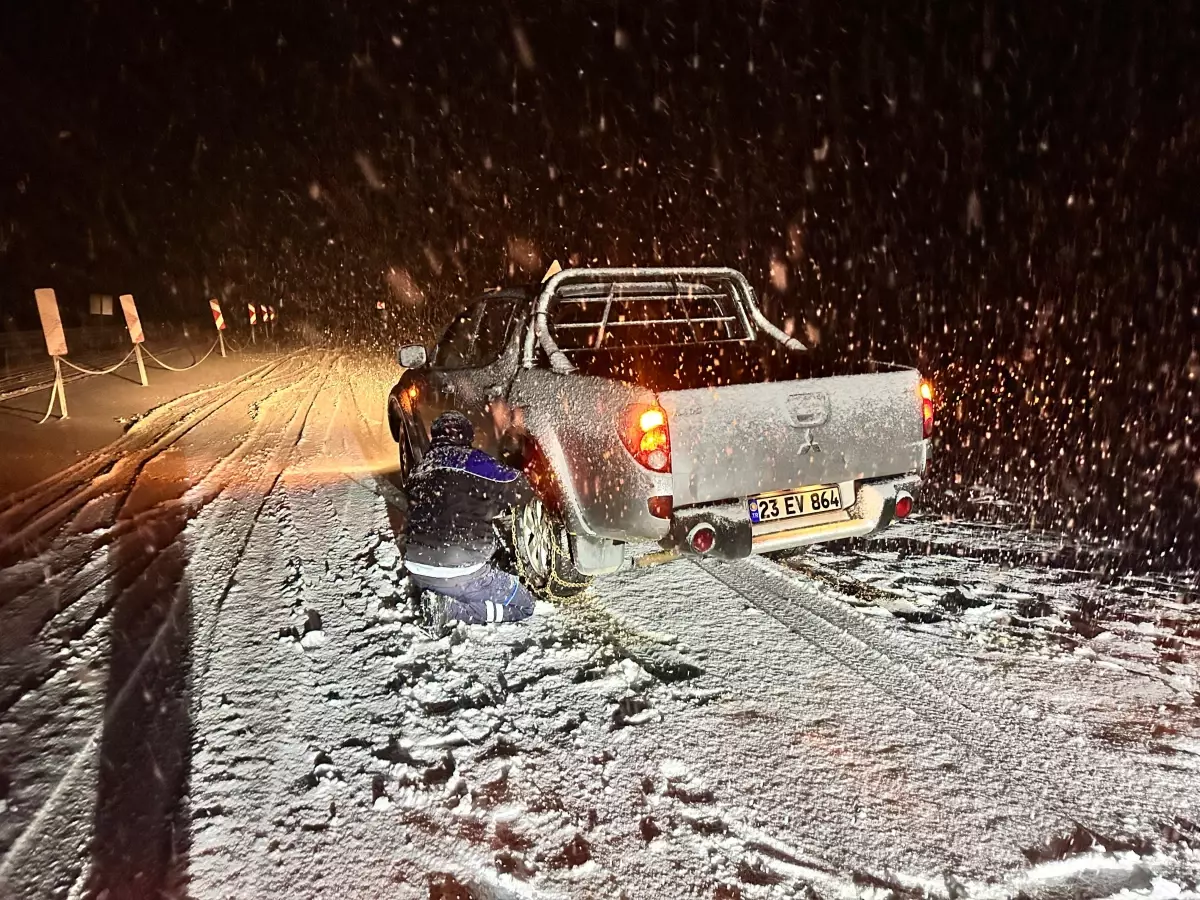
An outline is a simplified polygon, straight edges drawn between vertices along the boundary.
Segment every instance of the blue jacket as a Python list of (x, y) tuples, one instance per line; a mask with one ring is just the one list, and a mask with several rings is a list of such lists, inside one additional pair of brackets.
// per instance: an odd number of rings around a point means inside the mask
[(507, 508), (526, 502), (533, 495), (523, 473), (500, 463), (485, 452), (472, 448), (434, 444), (409, 477), (406, 486), (409, 504), (406, 528), (406, 559), (419, 565), (447, 568), (468, 567), (488, 562), (497, 550), (493, 520)]

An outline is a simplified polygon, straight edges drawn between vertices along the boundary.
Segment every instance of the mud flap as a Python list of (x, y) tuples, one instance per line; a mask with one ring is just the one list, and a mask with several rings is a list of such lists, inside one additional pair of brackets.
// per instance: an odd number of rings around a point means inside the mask
[(605, 539), (574, 535), (570, 535), (570, 545), (575, 567), (580, 574), (588, 576), (610, 574), (620, 569), (624, 562), (624, 543)]
[(876, 534), (886, 529), (895, 518), (896, 497), (894, 495), (884, 499), (880, 518), (877, 526), (870, 534)]

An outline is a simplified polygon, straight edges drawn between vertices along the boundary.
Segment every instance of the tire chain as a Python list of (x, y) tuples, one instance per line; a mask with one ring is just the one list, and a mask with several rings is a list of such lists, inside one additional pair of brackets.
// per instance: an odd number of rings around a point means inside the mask
[[(587, 587), (590, 582), (571, 582), (561, 578), (558, 574), (557, 562), (561, 559), (562, 550), (560, 541), (555, 540), (552, 545), (552, 557), (550, 562), (548, 582), (544, 587), (535, 589), (536, 593), (542, 594), (552, 602), (561, 602), (568, 599)], [(517, 516), (513, 513), (509, 518), (509, 526), (508, 530), (509, 546), (516, 570), (516, 575), (521, 582), (527, 586), (534, 584), (529, 578), (522, 554), (517, 549)], [(556, 587), (574, 589), (575, 594), (554, 592)]]

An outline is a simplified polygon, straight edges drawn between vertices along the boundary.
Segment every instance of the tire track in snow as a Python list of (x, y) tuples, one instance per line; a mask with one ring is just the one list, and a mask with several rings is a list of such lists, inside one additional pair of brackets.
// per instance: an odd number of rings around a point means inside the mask
[[(140, 577), (157, 553), (175, 540), (190, 519), (219, 497), (237, 477), (235, 470), (259, 447), (278, 424), (272, 421), (263, 420), (255, 424), (224, 457), (216, 461), (183, 496), (167, 500), (136, 516), (120, 520), (105, 534), (103, 544), (110, 544), (134, 532), (147, 538), (139, 552), (116, 568), (111, 568), (111, 560), (98, 558), (91, 564), (86, 590), (58, 590), (55, 613), (30, 634), (21, 632), (22, 641), (37, 637), (57, 620), (74, 615), (74, 604), (97, 589), (109, 587), (114, 583), (127, 584)], [(82, 627), (51, 635), (53, 639), (69, 642), (83, 639), (92, 624), (114, 604), (111, 600), (92, 612)], [(76, 552), (92, 554), (103, 545), (88, 545)], [(0, 651), (5, 649), (4, 639), (0, 637)], [(128, 487), (129, 492), (137, 486), (135, 482)], [(5, 704), (0, 700), (0, 712)]]
[[(133, 483), (147, 461), (175, 444), (181, 438), (238, 397), (257, 386), (278, 370), (287, 360), (269, 363), (225, 385), (164, 404), (114, 442), (76, 465), (11, 499), (12, 505), (0, 517), (0, 567), (8, 567), (35, 554), (65, 520), (81, 511), (88, 503), (114, 490), (120, 491)], [(208, 394), (217, 391), (216, 398), (203, 400), (200, 406), (179, 410), (178, 405), (200, 394)]]
[[(696, 563), (710, 576), (869, 683), (901, 706), (1004, 774), (1008, 789), (1032, 809), (1048, 805), (1066, 820), (1087, 823), (1089, 815), (1110, 824), (1116, 811), (1123, 816), (1136, 809), (1151, 830), (1175, 814), (1194, 814), (1194, 805), (1129, 768), (1127, 759), (1109, 756), (1104, 748), (1091, 747), (1085, 756), (1065, 744), (1065, 738), (1054, 739), (1037, 723), (1021, 716), (1008, 698), (995, 698), (965, 672), (953, 671), (945, 661), (915, 651), (903, 636), (888, 631), (817, 587), (792, 576), (765, 560), (755, 558), (731, 564)], [(1102, 758), (1108, 764), (1101, 768), (1096, 765)]]
[[(92, 628), (122, 601), (125, 590), (143, 576), (159, 554), (170, 547), (196, 515), (221, 496), (236, 477), (235, 469), (247, 463), (247, 457), (259, 450), (284, 423), (274, 418), (262, 418), (233, 450), (215, 464), (203, 478), (180, 498), (168, 501), (131, 520), (116, 535), (154, 533), (155, 529), (164, 529), (160, 539), (148, 538), (143, 550), (114, 569), (108, 559), (96, 559), (90, 567), (87, 590), (80, 593), (59, 593), (56, 612), (32, 633), (19, 633), (23, 643), (40, 637), (49, 642), (71, 643), (87, 639)], [(46, 634), (56, 620), (74, 617), (78, 600), (103, 589), (110, 594), (114, 582), (121, 586), (115, 594), (99, 601), (95, 607), (86, 613), (82, 625)], [(0, 714), (13, 705), (12, 701), (0, 698)]]
[[(226, 394), (199, 407), (187, 409), (161, 423), (151, 422), (147, 430), (136, 427), (70, 470), (84, 467), (66, 487), (95, 488), (63, 500), (64, 481), (61, 473), (32, 488), (44, 487), (41, 497), (42, 508), (60, 508), (63, 517), (69, 517), (69, 523), (59, 528), (59, 540), (46, 548), (50, 553), (7, 564), (2, 569), (8, 602), (20, 596), (21, 590), (41, 584), (53, 570), (79, 570), (94, 551), (155, 515), (154, 509), (123, 520), (115, 503), (106, 510), (100, 507), (104, 500), (117, 495), (123, 498), (128, 490), (135, 487), (144, 465), (172, 448), (194, 428), (223, 410), (253, 387), (271, 382), (265, 378), (235, 385)], [(28, 532), (28, 520), (37, 516), (37, 506), (24, 510), (25, 526), (14, 519), (15, 508), (0, 514), (0, 528), (9, 530), (4, 540), (15, 543), (18, 529)], [(129, 477), (119, 480), (110, 477), (116, 466), (126, 456), (137, 462), (137, 471), (125, 470)], [(274, 375), (285, 382), (296, 376), (289, 370), (261, 374)], [(154, 415), (167, 408), (168, 404), (155, 411)], [(32, 503), (35, 498), (31, 494), (27, 501)]]
[[(365, 462), (386, 463), (387, 468), (394, 471), (398, 469), (395, 444), (387, 430), (385, 415), (382, 413), (384, 401), (380, 400), (380, 387), (385, 386), (384, 397), (390, 388), (391, 372), (379, 370), (373, 377), (364, 373), (361, 367), (355, 367), (349, 375), (347, 383), (356, 416), (356, 420), (351, 430), (357, 445), (357, 450)], [(360, 397), (361, 392), (369, 403), (375, 403), (381, 418), (375, 419), (368, 414)]]
[[(281, 815), (299, 815), (300, 806), (287, 774), (314, 752), (297, 745), (297, 719), (303, 720), (304, 698), (320, 694), (331, 686), (325, 666), (303, 655), (300, 665), (279, 667), (276, 627), (306, 609), (319, 609), (329, 628), (333, 616), (346, 615), (355, 591), (330, 577), (347, 567), (346, 561), (330, 563), (329, 548), (343, 547), (369, 524), (365, 509), (377, 509), (377, 498), (352, 494), (348, 500), (340, 484), (326, 495), (327, 474), (306, 475), (303, 461), (296, 462), (297, 477), (292, 490), (273, 489), (264, 501), (262, 516), (255, 524), (236, 574), (223, 594), (223, 616), (213, 619), (205, 644), (208, 653), (196, 680), (197, 749), (203, 757), (191, 786), (192, 805), (207, 810), (192, 835), (200, 847), (197, 870), (191, 872), (192, 891), (228, 893), (231, 881), (219, 877), (217, 886), (209, 884), (206, 861), (213, 853), (203, 848), (211, 823), (225, 815), (230, 781), (238, 782), (231, 793), (272, 823), (278, 838)], [(323, 432), (326, 418), (337, 416), (338, 397), (318, 417), (305, 422), (304, 431)], [(292, 702), (274, 702), (254, 685), (265, 677)], [(327, 451), (330, 446), (298, 439), (294, 444), (300, 454)], [(356, 654), (340, 653), (335, 662), (357, 672), (361, 662)], [(278, 895), (284, 888), (268, 889), (261, 884), (243, 894)], [(243, 879), (258, 867), (250, 865), (238, 874)], [(336, 708), (325, 708), (324, 715), (338, 716)], [(346, 679), (336, 679), (338, 686), (354, 683)], [(266, 598), (255, 592), (269, 586)], [(286, 881), (293, 877), (279, 870)]]
[[(723, 565), (706, 562), (696, 564), (727, 588), (848, 668), (854, 669), (860, 677), (870, 681), (916, 716), (928, 721), (962, 746), (981, 756), (991, 756), (991, 741), (1000, 738), (1000, 730), (992, 722), (980, 721), (975, 711), (960, 700), (939, 690), (863, 638), (861, 629), (831, 622), (814, 609), (823, 599), (816, 593), (774, 578), (765, 584), (764, 574), (743, 562)], [(964, 714), (976, 722), (970, 729), (955, 729), (954, 722)], [(990, 732), (986, 739), (977, 731)]]
[[(183, 497), (167, 500), (134, 517), (115, 521), (108, 528), (70, 537), (67, 547), (57, 547), (50, 560), (51, 569), (38, 569), (39, 579), (25, 592), (12, 584), (11, 571), (0, 574), (0, 585), (12, 589), (10, 605), (0, 611), (5, 625), (0, 632), (0, 656), (15, 667), (39, 639), (47, 646), (70, 646), (85, 639), (97, 622), (118, 602), (123, 592), (146, 572), (157, 554), (172, 543), (202, 508), (222, 494), (231, 479), (232, 469), (269, 434), (273, 424), (257, 422), (234, 449), (215, 463)], [(25, 695), (42, 687), (56, 674), (54, 670), (37, 674), (24, 667), (20, 683), (0, 686), (0, 715), (8, 711)], [(119, 558), (114, 568), (112, 555), (98, 556), (98, 550), (119, 545), (133, 548), (130, 556)], [(61, 583), (52, 576), (56, 572), (76, 572)], [(89, 609), (79, 610), (78, 604), (90, 597), (97, 597)], [(135, 534), (146, 538), (142, 544), (133, 544), (130, 539)], [(57, 620), (68, 624), (61, 630), (52, 629)], [(43, 661), (53, 660), (54, 653), (44, 653)]]
[(255, 485), (254, 495), (259, 498), (253, 514), (253, 520), (245, 525), (238, 541), (238, 548), (227, 575), (221, 582), (222, 586), (212, 605), (211, 621), (206, 624), (198, 623), (197, 632), (205, 634), (205, 638), (201, 645), (205, 650), (203, 665), (198, 671), (201, 677), (207, 674), (214, 647), (213, 637), (224, 605), (234, 584), (237, 571), (255, 527), (258, 523), (267, 500), (276, 492), (287, 466), (300, 442), (305, 427), (321, 389), (328, 380), (328, 370), (320, 373), (321, 382), (308, 394), (306, 402), (302, 404), (303, 414), (298, 409), (282, 433), (280, 439), (275, 446), (269, 465), (264, 465)]
[(75, 484), (83, 484), (111, 468), (112, 456), (108, 451), (115, 447), (132, 447), (153, 437), (157, 437), (190, 415), (202, 409), (212, 395), (224, 397), (240, 385), (256, 382), (261, 377), (278, 367), (287, 358), (282, 358), (265, 363), (228, 381), (181, 395), (150, 410), (135, 423), (116, 441), (44, 480), (14, 493), (9, 496), (10, 508), (0, 515), (0, 524), (10, 528), (14, 526), (14, 518), (41, 510)]
[[(1094, 797), (1110, 797), (1110, 806), (1120, 805), (1123, 809), (1140, 809), (1149, 820), (1167, 813), (1194, 816), (1198, 804), (1182, 802), (1176, 792), (1164, 792), (1155, 779), (1139, 769), (1130, 772), (1128, 758), (1115, 756), (1107, 745), (1094, 740), (1087, 746), (1088, 766), (1070, 765), (1073, 760), (1084, 758), (1084, 753), (1063, 747), (1085, 747), (1085, 738), (1051, 723), (1041, 724), (1046, 711), (1039, 708), (1033, 716), (1026, 715), (1005, 695), (997, 697), (995, 691), (986, 691), (979, 681), (950, 659), (918, 651), (903, 633), (887, 630), (863, 616), (842, 600), (826, 596), (819, 588), (811, 595), (820, 600), (809, 608), (832, 625), (854, 633), (884, 656), (901, 664), (921, 680), (937, 688), (945, 698), (969, 708), (976, 722), (988, 728), (999, 720), (1003, 726), (993, 730), (1002, 737), (1008, 756), (1026, 757), (1031, 746), (1045, 763), (1043, 768), (1050, 779), (1060, 778), (1063, 771), (1073, 771), (1081, 792)], [(800, 575), (757, 557), (746, 562), (758, 568), (765, 576), (777, 578), (811, 592), (814, 584)], [(1069, 764), (1065, 770), (1052, 764), (1055, 757)], [(1108, 764), (1104, 770), (1096, 770), (1098, 760)]]
[[(57, 802), (58, 798), (81, 794), (85, 801), (79, 805), (86, 810), (90, 799), (90, 775), (95, 775), (89, 769), (99, 736), (102, 732), (105, 724), (120, 708), (119, 704), (113, 703), (106, 711), (104, 719), (93, 731), (87, 743), (71, 759), (67, 775), (56, 787), (50, 799), (35, 816), (35, 821), (18, 840), (27, 839), (36, 826), (44, 822), (53, 822), (56, 805), (70, 808), (71, 802)], [(293, 430), (287, 423), (287, 415), (277, 423), (274, 418), (264, 418), (262, 432), (265, 437), (277, 433), (273, 427), (277, 424), (286, 426), (280, 430), (287, 434)], [(9, 853), (0, 864), (0, 876), (6, 875), (6, 870), (12, 867), (10, 863), (18, 854), (18, 847), (15, 841)], [(147, 660), (163, 636), (161, 629), (153, 644), (148, 649), (134, 675), (139, 677)], [(122, 687), (117, 697), (122, 700), (129, 695), (130, 687), (136, 679), (136, 677)], [(247, 524), (246, 531), (247, 536), (257, 518), (258, 511), (254, 510), (253, 521)], [(300, 417), (300, 410), (296, 409), (290, 417), (293, 423)], [(232, 508), (237, 512), (243, 511), (245, 507), (238, 503)], [(269, 479), (272, 485), (278, 480), (278, 471)], [(316, 392), (314, 391), (309, 398), (310, 403)], [(224, 529), (217, 528), (218, 533), (223, 533)], [(289, 452), (292, 444), (288, 444)]]
[[(210, 473), (208, 484), (199, 485), (191, 492), (193, 496), (169, 504), (174, 510), (192, 514), (217, 497), (224, 485), (224, 479), (214, 479), (214, 473)], [(222, 474), (221, 469), (227, 469), (239, 460), (239, 455), (244, 455), (252, 442), (245, 442), (241, 447), (238, 454), (227, 456), (223, 462), (223, 466), (217, 469), (217, 475)], [(255, 430), (260, 443), (264, 439), (270, 439), (272, 431), (275, 425), (275, 421), (265, 421)], [(150, 547), (148, 558), (138, 560), (147, 564), (152, 564), (152, 559), (165, 548)], [(108, 606), (118, 605), (124, 594), (123, 589)], [(175, 532), (176, 537), (186, 526), (186, 521), (180, 521)], [(102, 576), (97, 581), (96, 588), (108, 587)], [(97, 570), (103, 570), (103, 560), (95, 566)], [(191, 500), (195, 507), (189, 510), (187, 500)], [(100, 616), (93, 617), (100, 621)]]
[[(267, 393), (256, 398), (251, 405), (255, 410), (267, 404), (280, 394), (292, 391), (303, 381), (303, 375), (300, 382), (294, 381), (293, 367), (281, 367), (271, 373), (271, 377), (263, 378), (256, 386), (267, 389)], [(200, 423), (196, 422), (186, 431), (180, 434), (168, 445), (164, 446), (153, 455), (140, 461), (138, 468), (127, 487), (120, 495), (118, 517), (132, 498), (137, 481), (150, 463), (158, 459), (161, 454), (171, 449), (185, 437)], [(210, 473), (215, 469), (228, 463), (231, 456), (236, 456), (256, 435), (261, 435), (263, 430), (257, 416), (254, 416), (254, 423), (251, 428), (251, 434), (243, 437), (239, 445), (214, 462), (209, 468)], [(234, 401), (246, 391), (244, 390), (228, 399), (204, 418), (208, 419), (226, 411)], [(76, 516), (83, 514), (82, 509)]]
[[(213, 579), (191, 578), (191, 606), (200, 616), (205, 605), (211, 608), (214, 621), (230, 583), (237, 563), (269, 493), (277, 485), (322, 385), (328, 378), (328, 367), (320, 366), (292, 381), (292, 388), (310, 388), (301, 402), (290, 408), (281, 399), (269, 403), (270, 413), (259, 417), (251, 439), (242, 442), (235, 454), (228, 455), (210, 472), (206, 492), (193, 488), (183, 500), (202, 501), (191, 512), (193, 517), (208, 507), (216, 521), (203, 527), (217, 553), (203, 559), (204, 566), (197, 567), (195, 555), (187, 568), (225, 569), (225, 578), (217, 581), (223, 586), (215, 597), (205, 588)], [(152, 669), (157, 649), (180, 610), (173, 606), (126, 683), (121, 686), (82, 746), (72, 754), (64, 773), (0, 860), (0, 886), (37, 883), (39, 867), (45, 863), (39, 835), (61, 836), (64, 821), (72, 821), (75, 815), (90, 816), (94, 798), (95, 754), (106, 723), (110, 722), (147, 672)], [(244, 502), (250, 497), (212, 506), (224, 486), (213, 474), (223, 475), (253, 452), (263, 455), (255, 484), (258, 504)], [(180, 529), (181, 534), (198, 524), (189, 516)], [(205, 543), (202, 537), (193, 549), (198, 552)], [(87, 824), (76, 823), (86, 834)]]
[[(357, 895), (439, 895), (427, 878), (453, 873), (474, 898), (547, 897), (540, 888), (499, 876), (493, 866), (493, 847), (486, 838), (446, 839), (474, 820), (430, 816), (444, 799), (442, 785), (431, 784), (429, 798), (409, 806), (398, 783), (388, 785), (396, 800), (390, 812), (360, 810), (361, 802), (371, 803), (372, 774), (388, 766), (363, 748), (379, 746), (381, 734), (417, 736), (403, 724), (409, 712), (403, 692), (389, 682), (398, 674), (392, 662), (407, 644), (427, 642), (426, 635), (387, 646), (400, 635), (380, 629), (371, 612), (373, 581), (394, 577), (394, 569), (361, 566), (373, 542), (389, 530), (380, 498), (318, 472), (308, 483), (301, 461), (292, 489), (271, 494), (243, 565), (255, 575), (233, 592), (212, 645), (217, 656), (200, 687), (205, 699), (199, 730), (204, 746), (190, 794), (192, 806), (203, 811), (195, 829), (190, 883), (193, 896), (325, 896), (331, 892), (328, 858), (340, 861), (332, 875), (340, 892)], [(309, 610), (319, 612), (329, 644), (310, 648), (276, 637), (276, 626), (302, 621)], [(472, 742), (460, 735), (457, 740), (413, 752), (448, 753), (452, 747), (460, 772), (470, 759), (457, 748)], [(329, 783), (313, 778), (314, 758), (336, 760), (338, 775)], [(430, 733), (449, 734), (440, 713), (427, 713)], [(231, 864), (249, 850), (251, 858), (231, 872)], [(367, 458), (349, 455), (345, 463), (355, 467)], [(371, 759), (362, 770), (349, 754)], [(314, 434), (323, 430), (325, 413), (312, 426)], [(256, 822), (253, 837), (246, 833), (247, 822)]]

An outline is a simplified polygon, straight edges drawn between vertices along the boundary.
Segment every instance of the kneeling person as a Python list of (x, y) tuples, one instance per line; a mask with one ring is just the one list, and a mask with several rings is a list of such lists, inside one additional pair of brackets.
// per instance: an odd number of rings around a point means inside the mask
[(523, 473), (502, 464), (483, 451), (471, 448), (475, 430), (468, 418), (457, 412), (446, 412), (432, 424), (429, 450), (405, 483), (409, 504), (406, 528), (406, 566), (415, 585), (441, 596), (429, 614), (432, 624), (440, 626), (448, 618), (471, 624), (521, 621), (533, 613), (534, 599), (516, 577), (497, 568), (491, 561), (497, 549), (493, 520), (505, 509), (528, 501), (533, 494)]

